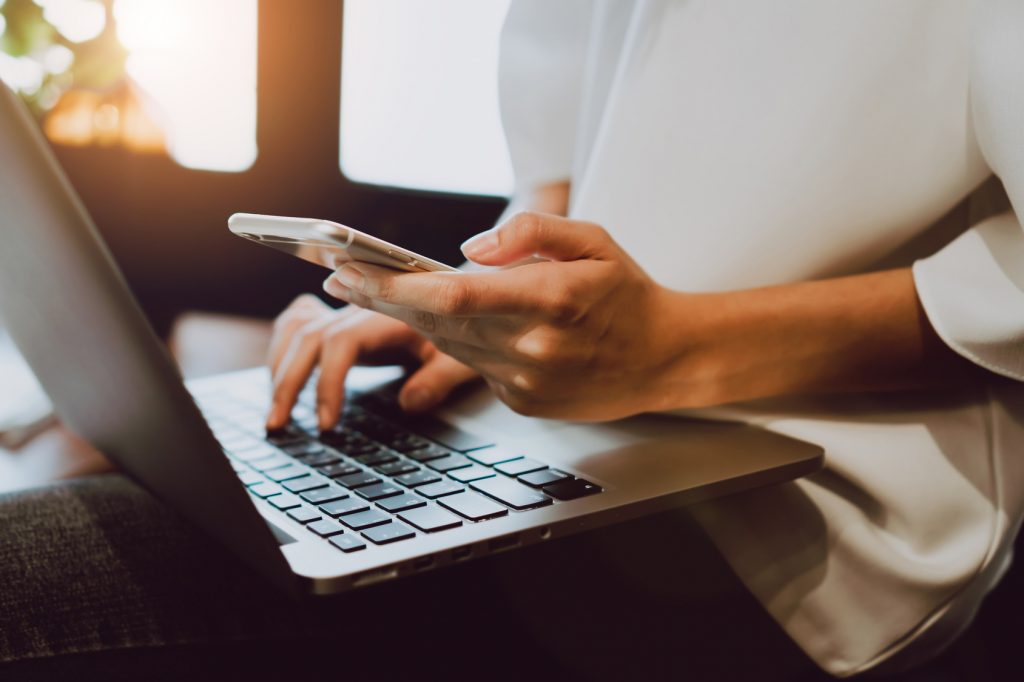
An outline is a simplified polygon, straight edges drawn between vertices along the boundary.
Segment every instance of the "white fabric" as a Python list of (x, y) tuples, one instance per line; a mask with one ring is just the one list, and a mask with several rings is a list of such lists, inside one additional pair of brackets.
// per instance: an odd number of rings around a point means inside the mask
[[(738, 418), (821, 444), (826, 448), (826, 471), (805, 480), (715, 502), (695, 511), (741, 578), (781, 625), (819, 664), (836, 675), (856, 674), (894, 656), (900, 665), (931, 654), (960, 632), (1010, 559), (1009, 548), (1024, 511), (1024, 384), (1003, 377), (1023, 380), (1024, 298), (1024, 232), (1011, 212), (973, 228), (932, 256), (930, 227), (995, 171), (1002, 179), (1019, 213), (1024, 214), (1024, 7), (1018, 0), (705, 1), (514, 0), (503, 36), (501, 82), (504, 121), (519, 186), (559, 179), (572, 180), (571, 215), (601, 223), (661, 284), (687, 291), (724, 290), (841, 275), (870, 269), (880, 263), (915, 266), (915, 277), (927, 315), (949, 346), (994, 372), (989, 380), (965, 390), (766, 401), (705, 411), (708, 416)], [(947, 215), (946, 226), (966, 212)]]

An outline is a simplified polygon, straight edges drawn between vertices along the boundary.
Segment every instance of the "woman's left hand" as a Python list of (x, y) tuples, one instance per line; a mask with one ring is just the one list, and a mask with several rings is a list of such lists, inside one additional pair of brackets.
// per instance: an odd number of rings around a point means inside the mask
[[(520, 413), (533, 416), (586, 420), (608, 420), (662, 407), (657, 389), (668, 367), (684, 349), (678, 347), (678, 325), (671, 322), (669, 298), (681, 296), (657, 285), (598, 225), (544, 214), (520, 213), (507, 222), (468, 241), (462, 248), (469, 260), (488, 266), (516, 266), (479, 272), (453, 273), (403, 273), (362, 263), (343, 266), (325, 282), (324, 289), (337, 298), (405, 322), (431, 340), (441, 350), (479, 371), (501, 400)], [(517, 265), (530, 258), (542, 259)]]

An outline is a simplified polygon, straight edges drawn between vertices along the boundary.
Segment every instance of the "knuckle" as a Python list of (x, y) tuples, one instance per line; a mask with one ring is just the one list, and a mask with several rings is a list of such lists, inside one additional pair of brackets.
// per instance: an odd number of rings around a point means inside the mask
[(542, 237), (546, 229), (547, 223), (541, 214), (531, 211), (526, 211), (515, 214), (512, 220), (513, 228), (522, 235), (534, 239)]
[(318, 343), (323, 332), (322, 325), (316, 320), (306, 322), (296, 331), (295, 338), (296, 342), (303, 346), (308, 346), (315, 343)]
[(553, 288), (548, 295), (548, 309), (550, 318), (557, 324), (570, 324), (577, 321), (582, 315), (582, 306), (574, 291), (569, 287), (564, 285)]
[(414, 314), (414, 325), (427, 334), (431, 334), (437, 331), (438, 325), (438, 319), (435, 314), (425, 311), (417, 310)]
[(445, 284), (438, 286), (436, 308), (440, 314), (457, 316), (466, 314), (472, 310), (474, 298), (474, 293), (471, 287), (458, 278), (446, 278)]
[(389, 301), (393, 300), (395, 293), (395, 289), (393, 281), (391, 277), (385, 277), (378, 280), (373, 280), (373, 292), (376, 297), (385, 301)]
[(599, 224), (593, 223), (586, 223), (587, 228), (591, 234), (591, 238), (595, 240), (599, 240), (607, 242), (612, 241), (612, 237), (605, 227)]
[(516, 344), (516, 348), (527, 361), (543, 365), (557, 362), (561, 354), (561, 344), (552, 335), (535, 331), (520, 339)]

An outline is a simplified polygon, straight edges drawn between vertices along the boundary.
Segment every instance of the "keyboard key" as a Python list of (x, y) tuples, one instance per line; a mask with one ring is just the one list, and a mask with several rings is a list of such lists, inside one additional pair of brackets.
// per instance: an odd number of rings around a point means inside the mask
[(294, 493), (300, 493), (325, 487), (329, 483), (321, 477), (309, 475), (286, 481), (281, 485), (287, 490)]
[(264, 477), (255, 472), (246, 470), (247, 471), (240, 471), (238, 474), (240, 481), (246, 486), (252, 486), (265, 481)]
[(335, 446), (342, 446), (367, 442), (364, 436), (344, 426), (337, 426), (333, 429), (325, 432), (321, 432), (318, 437), (320, 442)]
[(473, 492), (467, 491), (462, 493), (448, 496), (440, 499), (438, 504), (455, 512), (460, 515), (473, 521), (478, 521), (502, 516), (508, 514), (508, 509), (488, 498)]
[(396, 476), (407, 473), (418, 471), (419, 467), (406, 460), (389, 463), (374, 467), (377, 472), (389, 476)]
[(328, 519), (323, 519), (307, 524), (307, 529), (324, 538), (343, 533), (344, 531), (343, 527), (335, 521)]
[(523, 474), (541, 470), (547, 468), (546, 464), (527, 458), (524, 458), (495, 465), (493, 469), (510, 476), (518, 476)]
[(399, 455), (388, 450), (381, 450), (370, 454), (358, 456), (354, 459), (367, 466), (375, 466), (397, 461)]
[(364, 511), (369, 509), (369, 504), (363, 500), (354, 498), (348, 498), (324, 504), (319, 507), (322, 512), (332, 517), (337, 517), (345, 515)]
[(426, 465), (433, 470), (444, 473), (457, 469), (472, 466), (473, 462), (463, 455), (457, 454), (427, 462)]
[(491, 497), (517, 510), (523, 510), (547, 505), (552, 503), (552, 499), (541, 493), (510, 479), (502, 477), (495, 477), (470, 483), (470, 487)]
[(354, 474), (362, 471), (359, 467), (347, 462), (340, 462), (318, 468), (323, 475), (333, 478)]
[(308, 466), (315, 467), (321, 467), (341, 462), (342, 460), (340, 456), (334, 453), (326, 451), (322, 451), (305, 457), (297, 458)]
[(325, 452), (324, 448), (321, 444), (314, 442), (303, 442), (294, 444), (282, 446), (282, 450), (293, 457), (300, 458)]
[(449, 450), (433, 444), (427, 447), (406, 454), (408, 457), (418, 462), (422, 463), (448, 456), (452, 454)]
[(313, 508), (305, 506), (301, 506), (287, 510), (287, 515), (296, 521), (303, 524), (322, 519), (322, 516), (320, 512)]
[(228, 449), (229, 454), (236, 459), (247, 462), (266, 457), (279, 454), (277, 449), (265, 443), (257, 442), (254, 446), (237, 449)]
[(299, 496), (307, 502), (317, 505), (337, 500), (344, 499), (349, 497), (348, 493), (343, 489), (333, 485), (303, 493)]
[(416, 492), (430, 499), (435, 499), (442, 496), (452, 494), (464, 490), (463, 486), (457, 484), (450, 481), (441, 481), (429, 484), (415, 488)]
[(463, 523), (461, 519), (447, 511), (432, 505), (427, 507), (409, 510), (398, 514), (399, 518), (403, 520), (424, 532), (434, 532), (459, 526)]
[(354, 535), (345, 533), (347, 534), (336, 535), (329, 538), (329, 542), (346, 553), (366, 549), (366, 543), (361, 539)]
[(280, 482), (305, 476), (309, 474), (309, 470), (297, 465), (293, 465), (289, 467), (285, 467), (264, 472), (266, 477), (276, 482)]
[(518, 480), (532, 487), (539, 488), (559, 481), (574, 478), (567, 473), (554, 469), (545, 469), (529, 473), (518, 476)]
[(295, 495), (288, 493), (284, 493), (267, 498), (268, 503), (281, 510), (287, 510), (301, 505), (300, 499)]
[(558, 499), (564, 501), (575, 499), (604, 491), (601, 487), (582, 479), (573, 479), (555, 483), (544, 487), (543, 491)]
[(398, 496), (383, 499), (377, 502), (378, 506), (387, 511), (393, 513), (426, 505), (426, 501), (415, 495), (409, 493), (405, 493)]
[(412, 488), (423, 485), (436, 482), (441, 480), (440, 475), (430, 471), (423, 470), (398, 476), (394, 479), (403, 485)]
[(249, 462), (250, 466), (260, 471), (267, 471), (288, 466), (294, 466), (294, 461), (290, 458), (281, 454), (276, 454), (272, 456), (263, 458)]
[(355, 493), (366, 500), (374, 501), (402, 494), (404, 490), (396, 485), (388, 482), (384, 482), (376, 484), (355, 489)]
[(368, 441), (364, 443), (353, 443), (342, 446), (338, 446), (338, 449), (347, 455), (352, 456), (359, 456), (372, 454), (381, 450), (381, 446), (375, 443)]
[(280, 446), (309, 441), (309, 436), (300, 429), (293, 425), (289, 425), (281, 429), (266, 433), (266, 440), (275, 445)]
[(522, 458), (522, 455), (515, 454), (498, 448), (489, 448), (481, 450), (473, 451), (467, 455), (481, 464), (492, 466), (496, 464)]
[(376, 509), (369, 509), (362, 512), (346, 515), (341, 518), (341, 522), (347, 526), (355, 530), (362, 530), (370, 527), (387, 523), (391, 521), (391, 517), (383, 512)]
[(253, 485), (248, 488), (249, 492), (261, 498), (266, 498), (278, 494), (282, 492), (282, 488), (275, 484), (266, 482)]
[(464, 483), (491, 477), (496, 475), (492, 469), (478, 465), (473, 465), (467, 468), (457, 469), (448, 473), (451, 478), (459, 482)]
[(432, 444), (430, 440), (414, 435), (409, 435), (391, 442), (390, 447), (395, 450), (401, 452), (406, 453), (428, 447)]
[(361, 472), (339, 477), (334, 480), (350, 489), (374, 484), (380, 482), (380, 478), (371, 472), (361, 471)]
[(410, 528), (404, 524), (393, 521), (387, 524), (371, 528), (362, 532), (362, 535), (377, 544), (385, 544), (411, 538), (415, 536), (415, 532)]

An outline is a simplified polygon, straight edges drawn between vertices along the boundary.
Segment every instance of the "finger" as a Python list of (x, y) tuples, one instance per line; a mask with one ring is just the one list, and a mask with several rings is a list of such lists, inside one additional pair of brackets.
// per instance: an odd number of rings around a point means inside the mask
[(510, 264), (533, 256), (538, 256), (549, 260), (566, 261), (586, 259), (606, 259), (612, 255), (613, 242), (604, 229), (594, 224), (541, 213), (523, 212), (515, 215), (504, 223), (472, 238), (462, 245), (462, 252), (472, 261), (485, 265), (497, 266)]
[[(321, 430), (328, 430), (336, 424), (344, 403), (346, 377), (350, 369), (357, 363), (372, 360), (383, 351), (392, 351), (384, 354), (394, 359), (396, 351), (400, 352), (403, 346), (409, 346), (415, 337), (412, 332), (389, 321), (385, 324), (378, 324), (385, 319), (367, 321), (365, 316), (355, 316), (329, 326), (323, 333), (320, 358), (320, 374), (317, 386), (317, 411), (318, 425)], [(426, 343), (421, 339), (417, 339), (417, 343)]]
[(275, 320), (273, 326), (273, 333), (268, 354), (268, 364), (273, 375), (288, 348), (292, 337), (297, 330), (320, 315), (333, 313), (333, 309), (317, 297), (311, 294), (303, 294), (296, 298)]
[(281, 428), (286, 425), (299, 394), (309, 378), (319, 359), (321, 340), (321, 331), (331, 320), (325, 317), (309, 323), (294, 335), (286, 353), (273, 377), (273, 386), (272, 403), (266, 426), (271, 430)]
[(472, 368), (445, 354), (439, 352), (435, 349), (421, 367), (411, 375), (403, 386), (398, 397), (400, 406), (407, 411), (414, 412), (425, 411), (437, 406), (457, 387), (479, 376), (478, 372)]
[[(546, 308), (553, 292), (558, 295), (566, 278), (552, 281), (543, 269), (552, 263), (541, 262), (509, 270), (474, 273), (401, 273), (390, 269), (362, 263), (345, 265), (324, 282), (324, 289), (332, 296), (359, 306), (392, 314), (376, 304), (383, 302), (404, 308), (435, 314), (445, 319), (533, 313)], [(413, 325), (415, 320), (402, 317), (403, 321)], [(473, 337), (464, 337), (462, 341), (471, 342)], [(576, 265), (569, 262), (565, 267)]]
[(359, 344), (357, 338), (330, 340), (323, 347), (320, 360), (321, 371), (317, 384), (317, 417), (319, 430), (326, 431), (336, 426), (344, 402), (345, 382), (349, 369), (358, 362)]

